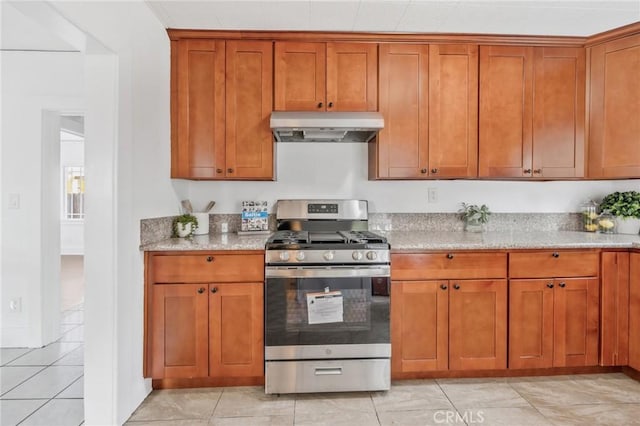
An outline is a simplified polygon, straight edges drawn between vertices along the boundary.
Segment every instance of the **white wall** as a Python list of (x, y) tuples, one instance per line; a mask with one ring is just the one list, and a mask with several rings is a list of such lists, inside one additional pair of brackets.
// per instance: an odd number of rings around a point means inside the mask
[[(640, 180), (598, 181), (566, 181), (532, 182), (463, 180), (403, 181), (368, 181), (367, 144), (305, 143), (277, 143), (277, 182), (185, 182), (178, 192), (181, 197), (191, 199), (195, 209), (201, 209), (211, 199), (216, 201), (213, 213), (239, 213), (241, 200), (268, 200), (271, 207), (278, 198), (359, 198), (369, 200), (370, 211), (380, 213), (403, 212), (407, 213), (426, 212), (454, 212), (458, 210), (461, 202), (487, 204), (493, 212), (577, 212), (581, 203), (590, 198), (598, 200), (609, 192), (627, 190), (640, 190)], [(428, 188), (436, 188), (439, 201), (428, 203)]]
[[(58, 183), (59, 146), (43, 146), (43, 135), (55, 128), (55, 117), (43, 124), (43, 111), (77, 111), (82, 109), (83, 75), (82, 55), (75, 53), (47, 53), (2, 51), (2, 102), (2, 244), (1, 311), (0, 346), (40, 346), (56, 338), (54, 332), (43, 324), (42, 307), (54, 305), (56, 301), (47, 296), (53, 290), (59, 291), (59, 251), (46, 249), (47, 242), (56, 238), (56, 231), (43, 226), (53, 217), (59, 221), (59, 193)], [(22, 298), (22, 312), (8, 311), (8, 302), (15, 298)], [(8, 209), (8, 194), (19, 194), (20, 209)], [(47, 198), (51, 193), (52, 183), (58, 191), (55, 197)], [(52, 215), (41, 215), (44, 208)]]

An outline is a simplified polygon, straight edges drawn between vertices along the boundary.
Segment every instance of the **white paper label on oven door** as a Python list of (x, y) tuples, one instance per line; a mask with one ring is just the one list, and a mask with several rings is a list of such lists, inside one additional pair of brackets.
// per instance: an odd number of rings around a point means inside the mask
[(341, 291), (334, 291), (330, 292), (307, 293), (308, 323), (311, 324), (319, 324), (326, 323), (343, 322), (343, 297)]

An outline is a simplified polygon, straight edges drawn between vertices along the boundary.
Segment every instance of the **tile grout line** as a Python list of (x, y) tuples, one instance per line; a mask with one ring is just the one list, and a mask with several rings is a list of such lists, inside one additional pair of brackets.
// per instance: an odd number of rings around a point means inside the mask
[[(440, 390), (449, 402), (459, 416), (462, 417), (462, 414), (461, 414), (459, 409), (453, 402), (449, 396), (444, 390), (441, 386), (441, 385), (438, 379), (433, 379), (437, 385)], [(468, 425), (463, 419), (463, 423), (468, 426)]]

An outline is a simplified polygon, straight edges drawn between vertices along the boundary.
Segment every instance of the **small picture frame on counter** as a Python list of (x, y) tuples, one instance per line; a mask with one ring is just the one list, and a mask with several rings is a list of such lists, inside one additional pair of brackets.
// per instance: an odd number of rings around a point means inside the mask
[(241, 222), (241, 229), (239, 234), (246, 233), (267, 233), (269, 230), (268, 205), (268, 201), (242, 201)]

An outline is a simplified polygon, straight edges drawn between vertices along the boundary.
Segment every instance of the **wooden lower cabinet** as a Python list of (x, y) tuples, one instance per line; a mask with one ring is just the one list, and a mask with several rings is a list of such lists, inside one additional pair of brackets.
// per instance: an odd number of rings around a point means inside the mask
[(630, 253), (626, 252), (603, 252), (601, 256), (601, 296), (600, 309), (601, 321), (600, 334), (601, 338), (600, 353), (600, 366), (626, 366), (629, 362), (629, 315)]
[(594, 278), (564, 278), (556, 279), (511, 280), (509, 286), (509, 368), (536, 368), (590, 366), (598, 365), (599, 322), (599, 289), (598, 280)]
[(428, 371), (448, 370), (505, 369), (506, 364), (507, 285), (505, 280), (443, 280), (439, 281), (393, 281), (392, 286), (391, 307), (392, 353), (392, 375), (398, 373), (416, 373)]
[(629, 271), (630, 279), (629, 321), (629, 366), (640, 371), (640, 252), (634, 252), (630, 254), (630, 267)]

